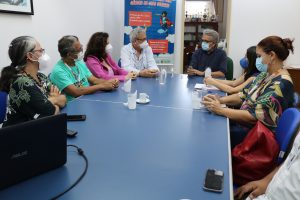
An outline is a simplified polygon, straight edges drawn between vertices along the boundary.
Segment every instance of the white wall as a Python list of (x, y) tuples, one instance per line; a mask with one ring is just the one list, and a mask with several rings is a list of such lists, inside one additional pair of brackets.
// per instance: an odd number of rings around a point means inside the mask
[[(34, 1), (34, 7), (35, 15), (31, 16), (23, 15), (0, 13), (0, 25), (1, 29), (0, 36), (0, 69), (10, 63), (7, 52), (10, 41), (14, 38), (21, 35), (32, 35), (38, 39), (51, 57), (53, 65), (59, 59), (59, 55), (57, 51), (57, 42), (60, 37), (67, 34), (73, 34), (79, 36), (81, 41), (85, 46), (91, 34), (97, 31), (105, 31), (109, 33), (111, 42), (114, 47), (113, 58), (118, 59), (120, 55), (120, 49), (123, 43), (124, 5), (124, 0), (89, 0), (81, 1), (63, 0), (54, 0), (50, 1), (42, 0)], [(300, 66), (300, 27), (297, 20), (300, 19), (300, 0), (229, 0), (229, 12), (228, 12), (230, 23), (227, 34), (228, 42), (228, 54), (234, 61), (235, 68), (233, 76), (237, 77), (241, 74), (241, 69), (239, 65), (239, 59), (244, 55), (246, 50), (249, 46), (257, 44), (260, 40), (269, 35), (276, 35), (295, 38), (295, 54), (290, 56), (287, 62), (290, 65), (295, 65)], [(175, 67), (176, 72), (181, 72), (182, 66), (183, 29), (184, 9), (184, 0), (177, 0), (176, 17), (175, 56)]]
[(295, 38), (294, 44), (295, 50), (295, 54), (290, 56), (286, 63), (288, 65), (296, 65), (300, 66), (300, 28), (299, 24), (300, 14), (299, 10), (300, 8), (300, 1), (298, 0), (231, 0), (230, 23), (229, 32), (229, 44), (228, 55), (233, 59), (235, 68), (234, 71), (235, 78), (241, 74), (241, 68), (239, 64), (240, 58), (244, 56), (247, 48), (252, 45), (256, 45), (259, 41), (267, 36), (273, 35), (277, 35), (284, 38), (286, 37)]
[[(35, 37), (43, 46), (51, 57), (51, 64), (54, 65), (59, 58), (59, 54), (57, 50), (57, 42), (63, 35), (72, 34), (78, 36), (84, 46), (86, 45), (90, 37), (95, 32), (102, 31), (108, 32), (110, 36), (110, 42), (114, 47), (113, 56), (116, 61), (120, 56), (120, 50), (123, 45), (124, 6), (124, 0), (87, 0), (83, 1), (61, 0), (55, 0), (49, 1), (43, 0), (34, 1), (34, 8), (35, 14), (32, 16), (0, 13), (0, 24), (1, 28), (0, 37), (0, 69), (5, 66), (9, 65), (10, 61), (7, 54), (8, 47), (11, 40), (18, 36), (25, 35), (30, 35)], [(183, 14), (183, 4), (184, 0), (177, 0), (177, 5), (175, 45), (175, 71), (180, 73), (182, 66), (182, 54)], [(51, 70), (50, 68), (46, 73)]]
[(102, 31), (106, 32), (109, 34), (109, 38), (110, 42), (113, 46), (113, 51), (112, 55), (116, 62), (120, 57), (120, 52), (124, 42), (124, 17), (125, 7), (124, 9), (125, 4), (125, 0), (106, 0), (104, 4), (105, 9), (104, 10), (104, 14), (105, 18), (104, 23), (104, 28)]
[(86, 0), (82, 1), (64, 0), (53, 0), (49, 1), (43, 0), (33, 1), (35, 14), (33, 16), (12, 14), (0, 13), (0, 25), (1, 29), (0, 36), (0, 69), (5, 66), (9, 65), (11, 63), (8, 57), (8, 53), (7, 53), (9, 44), (15, 37), (23, 35), (30, 35), (35, 37), (47, 51), (51, 58), (51, 64), (54, 65), (60, 57), (57, 48), (58, 40), (63, 36), (68, 34), (77, 35), (83, 45), (86, 45), (88, 40), (92, 33), (93, 33), (104, 28), (104, 16), (103, 12), (104, 8), (103, 3), (106, 0)]

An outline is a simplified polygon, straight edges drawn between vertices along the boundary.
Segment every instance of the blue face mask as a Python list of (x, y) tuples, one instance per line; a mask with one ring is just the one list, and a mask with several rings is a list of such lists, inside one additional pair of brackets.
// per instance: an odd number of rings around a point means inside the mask
[(268, 65), (262, 63), (262, 57), (257, 57), (256, 60), (256, 68), (261, 72), (267, 72), (267, 69)]
[(207, 51), (209, 50), (209, 43), (205, 42), (202, 42), (201, 46), (202, 48), (202, 50)]
[(244, 57), (240, 60), (240, 64), (243, 69), (249, 68), (248, 67), (249, 63), (247, 58), (245, 57)]

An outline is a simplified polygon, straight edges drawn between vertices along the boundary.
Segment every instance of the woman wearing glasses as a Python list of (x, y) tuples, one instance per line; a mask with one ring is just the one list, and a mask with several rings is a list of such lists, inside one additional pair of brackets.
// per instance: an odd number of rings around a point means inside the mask
[(66, 99), (64, 95), (61, 95), (56, 86), (52, 85), (47, 76), (46, 76), (38, 71), (49, 66), (48, 65), (49, 57), (41, 47), (40, 43), (32, 37), (28, 36), (22, 36), (14, 39), (10, 44), (8, 52), (11, 62), (10, 66), (5, 67), (2, 71), (0, 81), (0, 89), (8, 93), (9, 95), (9, 104), (8, 108), (7, 119), (2, 126), (7, 126), (50, 115), (56, 114), (59, 112), (59, 108), (63, 107), (66, 103)]

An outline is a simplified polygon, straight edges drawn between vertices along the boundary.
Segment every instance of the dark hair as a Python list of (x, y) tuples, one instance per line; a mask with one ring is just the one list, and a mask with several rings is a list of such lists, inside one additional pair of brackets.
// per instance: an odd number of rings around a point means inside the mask
[(31, 52), (35, 49), (37, 41), (32, 37), (30, 36), (21, 36), (16, 38), (10, 43), (8, 52), (11, 62), (10, 66), (4, 67), (2, 70), (0, 80), (0, 90), (4, 91), (9, 92), (11, 83), (15, 80), (16, 76), (17, 73), (21, 70), (23, 70), (27, 62), (27, 52)]
[(245, 81), (254, 74), (257, 73), (259, 73), (258, 69), (256, 67), (256, 60), (257, 56), (256, 51), (256, 46), (252, 46), (247, 49), (246, 55), (248, 62), (248, 66), (245, 70), (244, 81)]
[(78, 37), (73, 35), (66, 35), (68, 36), (63, 36), (58, 42), (58, 50), (60, 54), (61, 57), (63, 58), (67, 56), (69, 54), (67, 53), (71, 53), (76, 52), (76, 50), (73, 46), (75, 42), (79, 41)]
[(10, 87), (12, 82), (16, 79), (18, 71), (15, 67), (9, 66), (7, 66), (3, 68), (1, 72), (0, 83), (0, 91), (4, 91), (8, 93), (9, 93)]
[(107, 54), (106, 53), (105, 48), (107, 44), (108, 37), (109, 37), (108, 33), (102, 32), (95, 32), (91, 37), (87, 45), (87, 48), (84, 55), (84, 61), (86, 61), (88, 56), (94, 56), (98, 58), (101, 61), (105, 60), (107, 58)]
[(288, 39), (290, 38), (283, 39), (277, 36), (269, 36), (260, 41), (257, 46), (261, 48), (262, 48), (265, 53), (270, 53), (271, 51), (275, 52), (275, 53), (279, 59), (283, 61), (289, 56), (289, 54), (290, 50), (293, 54), (294, 50), (294, 48), (292, 44), (294, 40)]

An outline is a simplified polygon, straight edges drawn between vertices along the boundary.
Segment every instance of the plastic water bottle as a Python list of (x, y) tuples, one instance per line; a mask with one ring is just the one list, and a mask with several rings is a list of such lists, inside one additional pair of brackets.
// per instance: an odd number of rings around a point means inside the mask
[(174, 69), (175, 68), (171, 67), (171, 77), (175, 76), (174, 75)]
[(167, 73), (165, 69), (162, 69), (160, 73), (159, 82), (159, 83), (163, 85), (164, 84), (166, 83)]
[(211, 77), (211, 68), (209, 67), (208, 66), (205, 70), (205, 77)]

